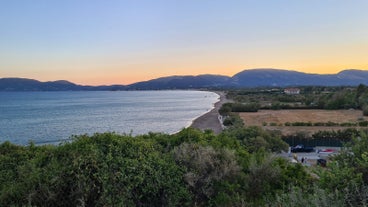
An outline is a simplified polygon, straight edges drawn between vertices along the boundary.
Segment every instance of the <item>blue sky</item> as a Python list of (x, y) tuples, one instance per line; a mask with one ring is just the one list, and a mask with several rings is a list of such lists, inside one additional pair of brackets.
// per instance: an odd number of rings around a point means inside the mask
[(117, 83), (124, 84), (169, 75), (200, 74), (219, 74), (232, 75), (244, 69), (255, 68), (282, 68), (314, 73), (334, 73), (347, 68), (367, 69), (368, 39), (368, 0), (257, 0), (231, 1), (194, 1), (190, 0), (176, 1), (123, 1), (111, 0), (107, 1), (85, 0), (42, 1), (10, 0), (0, 0), (0, 77), (25, 77), (43, 80), (52, 80), (65, 79), (84, 84), (106, 84)]

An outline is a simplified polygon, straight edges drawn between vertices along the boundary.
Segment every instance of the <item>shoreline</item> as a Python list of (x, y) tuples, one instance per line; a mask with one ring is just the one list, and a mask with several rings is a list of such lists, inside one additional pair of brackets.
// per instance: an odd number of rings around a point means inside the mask
[(200, 130), (202, 131), (207, 130), (211, 130), (216, 134), (220, 134), (223, 130), (222, 123), (220, 123), (219, 116), (220, 115), (218, 111), (224, 103), (229, 102), (226, 98), (226, 94), (222, 91), (212, 91), (220, 96), (218, 101), (214, 104), (214, 108), (208, 112), (197, 118), (193, 120), (191, 125), (190, 126), (191, 128), (195, 128)]

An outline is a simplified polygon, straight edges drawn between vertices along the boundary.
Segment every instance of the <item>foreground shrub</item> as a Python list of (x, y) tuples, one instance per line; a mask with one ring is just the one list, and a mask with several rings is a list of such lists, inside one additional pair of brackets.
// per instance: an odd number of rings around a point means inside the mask
[(208, 146), (204, 147), (197, 144), (192, 144), (184, 143), (175, 149), (174, 150), (174, 157), (179, 166), (186, 166), (186, 172), (184, 175), (184, 180), (196, 197), (195, 199), (197, 204), (203, 204), (216, 194), (216, 189), (215, 184), (222, 181), (231, 180), (239, 174), (240, 168), (236, 160), (234, 152), (226, 149), (222, 149), (216, 150), (212, 147)]
[(280, 134), (263, 130), (259, 127), (236, 128), (232, 127), (217, 135), (208, 130), (204, 132), (191, 128), (185, 129), (173, 135), (151, 133), (134, 137), (111, 133), (97, 134), (90, 136), (85, 135), (74, 137), (72, 142), (54, 146), (36, 146), (32, 143), (28, 146), (17, 146), (7, 142), (0, 144), (0, 206), (301, 206), (368, 206), (368, 138), (366, 134), (352, 129), (336, 132), (317, 133), (321, 136), (340, 136), (351, 141), (350, 144), (328, 162), (327, 168), (312, 169), (291, 162), (274, 154), (288, 148), (287, 144), (280, 139)]
[(243, 127), (244, 124), (243, 121), (238, 114), (231, 114), (228, 116), (226, 116), (223, 122), (223, 125), (227, 127)]
[(287, 151), (288, 147), (288, 144), (282, 140), (280, 135), (276, 132), (272, 132), (266, 131), (259, 127), (250, 126), (252, 127), (235, 128), (224, 132), (224, 135), (234, 138), (240, 141), (247, 150), (252, 153), (258, 151), (279, 152), (283, 151)]
[(363, 116), (368, 116), (368, 105), (364, 105), (362, 109), (363, 109)]
[(332, 207), (330, 206), (339, 207), (343, 207), (348, 206), (344, 203), (344, 199), (342, 193), (338, 192), (333, 193), (329, 193), (324, 190), (320, 188), (316, 187), (310, 190), (304, 190), (298, 187), (291, 187), (289, 192), (282, 193), (277, 195), (275, 199), (272, 199), (267, 202), (267, 206), (273, 207), (277, 207), (281, 206), (286, 207), (305, 206), (312, 207)]
[[(2, 164), (0, 190), (0, 206), (112, 206), (166, 206), (189, 205), (191, 196), (182, 179), (184, 173), (183, 169), (176, 165), (171, 157), (160, 153), (159, 146), (150, 140), (135, 139), (129, 136), (122, 136), (109, 133), (90, 136), (77, 136), (72, 143), (66, 143), (58, 147), (48, 146), (26, 148), (21, 146), (17, 148), (5, 143), (0, 146), (0, 163)], [(14, 162), (14, 157), (18, 154), (23, 156), (16, 158), (19, 162)]]

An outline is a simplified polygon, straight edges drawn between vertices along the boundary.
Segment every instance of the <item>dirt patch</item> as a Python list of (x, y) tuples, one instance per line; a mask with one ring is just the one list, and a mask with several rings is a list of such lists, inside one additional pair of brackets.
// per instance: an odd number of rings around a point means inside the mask
[(272, 130), (278, 130), (282, 132), (282, 134), (294, 134), (297, 132), (304, 132), (310, 134), (322, 130), (340, 130), (348, 127), (332, 126), (334, 127), (320, 126), (285, 126), (285, 123), (302, 122), (309, 122), (314, 123), (321, 122), (328, 123), (326, 122), (343, 123), (355, 123), (361, 121), (365, 121), (368, 119), (362, 116), (362, 111), (358, 110), (261, 110), (255, 113), (238, 113), (243, 120), (246, 126), (260, 126)]

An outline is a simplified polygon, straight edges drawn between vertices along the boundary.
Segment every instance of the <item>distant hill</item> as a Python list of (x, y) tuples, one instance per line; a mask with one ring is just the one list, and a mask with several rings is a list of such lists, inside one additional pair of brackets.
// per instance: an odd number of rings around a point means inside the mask
[(338, 85), (350, 85), (350, 82), (347, 84), (345, 80), (341, 79), (342, 80), (337, 79), (336, 75), (329, 75), (311, 74), (294, 71), (287, 70), (273, 69), (253, 69), (249, 70), (245, 70), (237, 74), (232, 77), (233, 85), (236, 87), (248, 87), (271, 86), (277, 86), (281, 87), (288, 86), (297, 86), (318, 85), (333, 86)]
[(148, 81), (140, 82), (132, 84), (127, 86), (128, 89), (135, 90), (142, 90), (173, 89), (186, 89), (199, 88), (222, 87), (226, 87), (231, 79), (230, 77), (218, 75), (201, 75), (197, 76), (172, 76), (160, 78)]
[(349, 70), (345, 70), (340, 72), (336, 75), (337, 79), (342, 80), (348, 85), (357, 85), (357, 83), (362, 83), (367, 84), (368, 80), (368, 71), (363, 70), (351, 69)]
[(270, 86), (278, 86), (282, 87), (289, 86), (308, 86), (312, 85), (325, 86), (355, 86), (361, 84), (368, 84), (368, 71), (362, 70), (355, 70), (351, 69), (342, 71), (337, 74), (312, 74), (288, 70), (272, 69), (252, 69), (250, 70), (245, 70), (237, 74), (232, 77), (232, 81), (233, 86), (238, 87), (247, 87)]
[(95, 90), (125, 90), (125, 86), (116, 85), (114, 86), (84, 86), (75, 84), (68, 81), (62, 80), (56, 81), (42, 82), (35, 80), (31, 79), (19, 78), (0, 78), (0, 91), (72, 91)]
[(290, 70), (276, 69), (249, 69), (236, 74), (232, 77), (216, 75), (183, 76), (172, 76), (150, 80), (148, 81), (140, 82), (127, 86), (128, 89), (142, 90), (153, 89), (179, 89), (202, 88), (231, 88), (254, 87), (273, 87), (302, 86), (318, 85), (319, 86), (352, 86), (359, 85), (360, 83), (368, 85), (368, 71), (360, 70), (344, 70), (337, 74), (309, 74)]
[(231, 77), (219, 75), (178, 76), (172, 76), (159, 78), (147, 81), (139, 82), (125, 86), (123, 85), (97, 86), (84, 86), (75, 84), (64, 80), (48, 82), (41, 82), (33, 79), (15, 78), (0, 78), (0, 91), (63, 91), (98, 90), (153, 90), (176, 89), (189, 89), (212, 88), (232, 88), (255, 87), (276, 87), (299, 86), (309, 86), (313, 85), (320, 86), (356, 86), (360, 84), (368, 85), (368, 71), (355, 69), (344, 70), (336, 74), (312, 74), (299, 72), (290, 70), (276, 69), (249, 69), (238, 73)]

